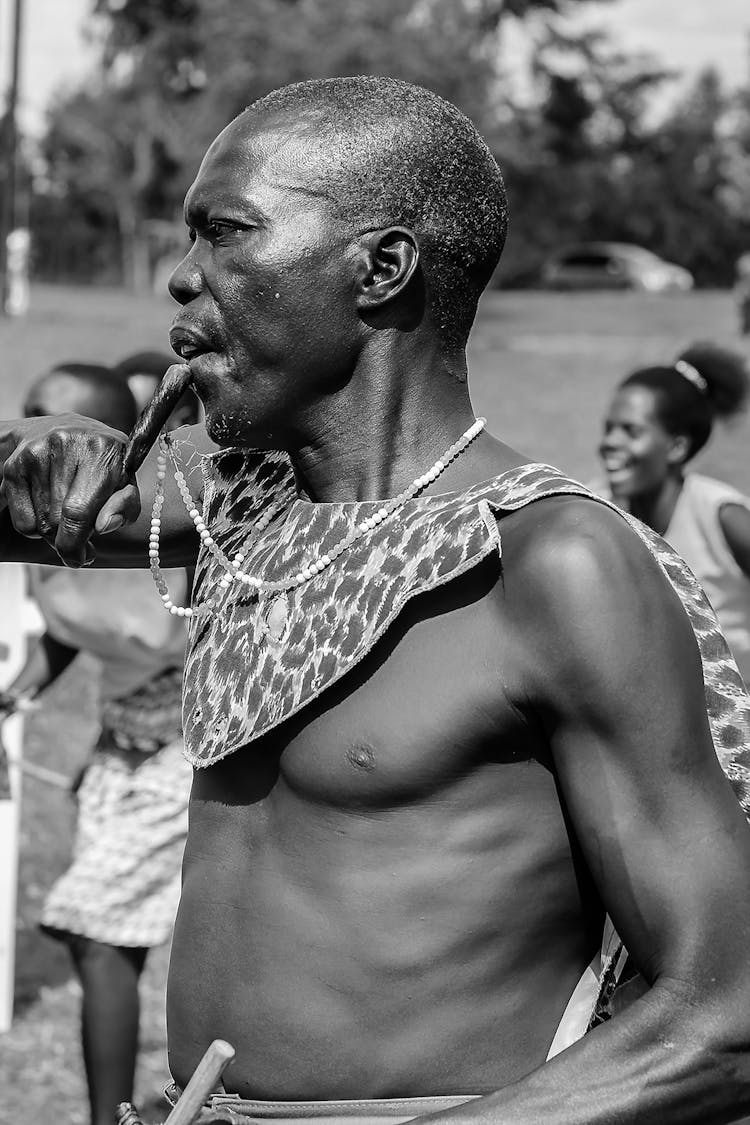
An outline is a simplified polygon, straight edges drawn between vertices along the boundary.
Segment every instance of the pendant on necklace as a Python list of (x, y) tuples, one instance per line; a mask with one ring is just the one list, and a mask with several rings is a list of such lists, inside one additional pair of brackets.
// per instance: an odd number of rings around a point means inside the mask
[(285, 593), (281, 593), (271, 601), (267, 609), (262, 613), (261, 628), (263, 635), (275, 642), (281, 641), (286, 633), (289, 622), (289, 601)]

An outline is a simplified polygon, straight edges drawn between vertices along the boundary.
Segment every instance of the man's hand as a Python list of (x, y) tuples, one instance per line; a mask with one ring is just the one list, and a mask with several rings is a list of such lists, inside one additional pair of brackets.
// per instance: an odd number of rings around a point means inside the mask
[(140, 497), (134, 480), (123, 471), (123, 457), (128, 439), (126, 435), (94, 420), (73, 415), (15, 420), (0, 424), (0, 467), (2, 471), (0, 490), (0, 510), (6, 506), (15, 529), (26, 537), (43, 538), (68, 566), (79, 567), (91, 562), (95, 553), (90, 541), (93, 532), (104, 534), (136, 519), (140, 511)]

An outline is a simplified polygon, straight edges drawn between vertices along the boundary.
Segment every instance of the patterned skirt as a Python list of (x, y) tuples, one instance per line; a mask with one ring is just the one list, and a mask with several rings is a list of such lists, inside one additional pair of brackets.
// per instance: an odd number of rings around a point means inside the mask
[(184, 758), (182, 738), (173, 740), (152, 753), (118, 747), (105, 728), (78, 790), (78, 817), (72, 864), (53, 886), (45, 902), (39, 924), (54, 937), (71, 932), (108, 945), (149, 948), (170, 939), (180, 893), (182, 857), (187, 833), (187, 808), (193, 771)]

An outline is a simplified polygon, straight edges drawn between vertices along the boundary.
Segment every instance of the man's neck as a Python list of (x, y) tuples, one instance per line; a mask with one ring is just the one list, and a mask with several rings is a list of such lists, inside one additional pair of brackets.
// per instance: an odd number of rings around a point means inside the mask
[[(379, 356), (359, 368), (345, 390), (336, 398), (327, 401), (317, 418), (311, 418), (307, 438), (291, 455), (300, 493), (317, 502), (375, 500), (396, 496), (427, 471), (473, 423), (474, 416), (461, 362), (452, 365), (437, 354), (429, 363), (422, 353), (417, 357), (400, 356), (395, 364), (390, 357)], [(450, 491), (452, 477), (459, 479), (453, 466), (447, 467), (435, 491)]]

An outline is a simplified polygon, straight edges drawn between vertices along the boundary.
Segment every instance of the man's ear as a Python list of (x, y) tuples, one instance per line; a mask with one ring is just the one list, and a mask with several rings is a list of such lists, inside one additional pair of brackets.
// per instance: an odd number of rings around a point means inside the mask
[(357, 306), (361, 313), (375, 312), (404, 292), (414, 275), (419, 263), (419, 248), (414, 234), (408, 228), (393, 227), (385, 229), (367, 232), (361, 238), (356, 281), (356, 296)]

